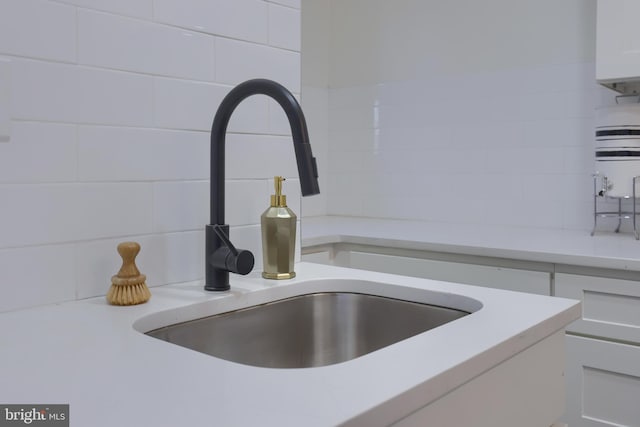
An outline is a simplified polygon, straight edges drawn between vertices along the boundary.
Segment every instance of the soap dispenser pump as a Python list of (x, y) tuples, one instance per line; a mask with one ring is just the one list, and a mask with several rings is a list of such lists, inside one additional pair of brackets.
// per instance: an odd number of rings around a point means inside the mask
[(286, 196), (282, 194), (282, 184), (285, 178), (281, 176), (274, 177), (275, 194), (271, 196), (270, 206), (261, 216), (263, 259), (263, 271), (262, 276), (267, 279), (289, 279), (295, 277), (294, 266), (297, 218), (294, 212), (286, 206)]

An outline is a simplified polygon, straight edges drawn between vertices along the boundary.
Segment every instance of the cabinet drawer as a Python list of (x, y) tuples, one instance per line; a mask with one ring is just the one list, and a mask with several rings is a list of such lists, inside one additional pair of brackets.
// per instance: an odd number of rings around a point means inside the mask
[(640, 282), (626, 280), (558, 273), (555, 278), (557, 296), (582, 300), (582, 319), (575, 322), (568, 326), (567, 330), (584, 334), (636, 343), (640, 343)]
[(564, 421), (570, 426), (591, 427), (619, 426), (640, 427), (640, 356), (640, 347), (574, 336), (567, 335), (567, 365), (566, 369), (567, 389), (567, 410)]
[(351, 251), (348, 255), (348, 259), (338, 258), (344, 266), (368, 270), (424, 278), (468, 284), (544, 295), (550, 295), (550, 273), (482, 265), (398, 256)]

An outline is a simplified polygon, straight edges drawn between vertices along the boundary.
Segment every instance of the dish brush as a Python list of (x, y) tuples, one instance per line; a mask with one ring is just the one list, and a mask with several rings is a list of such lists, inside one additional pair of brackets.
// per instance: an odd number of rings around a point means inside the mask
[(112, 284), (106, 296), (107, 301), (111, 304), (116, 305), (135, 305), (144, 303), (150, 299), (151, 294), (145, 282), (147, 277), (139, 271), (135, 263), (135, 258), (139, 252), (141, 247), (137, 242), (123, 242), (118, 245), (117, 250), (122, 258), (123, 263), (118, 273), (111, 278)]

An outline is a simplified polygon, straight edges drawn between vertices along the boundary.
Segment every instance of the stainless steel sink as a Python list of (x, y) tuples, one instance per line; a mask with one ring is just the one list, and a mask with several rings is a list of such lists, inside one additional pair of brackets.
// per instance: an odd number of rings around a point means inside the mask
[(469, 314), (464, 311), (384, 297), (357, 293), (338, 292), (307, 294), (165, 327), (148, 332), (147, 335), (223, 359), (247, 365), (274, 368), (302, 368), (323, 366), (348, 361), (434, 328)]

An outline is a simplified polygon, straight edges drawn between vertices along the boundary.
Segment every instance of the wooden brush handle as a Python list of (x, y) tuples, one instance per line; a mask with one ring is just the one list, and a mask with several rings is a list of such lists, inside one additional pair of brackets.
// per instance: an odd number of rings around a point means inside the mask
[(141, 248), (137, 242), (124, 242), (117, 245), (117, 250), (123, 260), (122, 266), (117, 274), (117, 277), (123, 279), (136, 277), (141, 275), (135, 263), (135, 259)]

